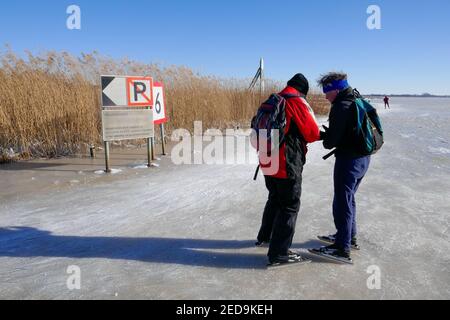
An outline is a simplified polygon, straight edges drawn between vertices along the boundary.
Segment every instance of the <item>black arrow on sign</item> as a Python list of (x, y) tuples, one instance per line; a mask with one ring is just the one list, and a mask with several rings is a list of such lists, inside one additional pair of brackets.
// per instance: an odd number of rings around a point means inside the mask
[(116, 77), (103, 77), (101, 78), (102, 86), (102, 105), (105, 106), (116, 106), (116, 104), (103, 92), (108, 86), (115, 78)]

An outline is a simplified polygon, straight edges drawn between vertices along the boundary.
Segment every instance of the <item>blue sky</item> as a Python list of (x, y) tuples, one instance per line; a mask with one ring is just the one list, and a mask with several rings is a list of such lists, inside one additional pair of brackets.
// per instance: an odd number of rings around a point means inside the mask
[[(332, 70), (343, 70), (349, 74), (351, 84), (366, 93), (417, 93), (450, 94), (450, 0), (415, 1), (397, 0), (324, 0), (320, 1), (292, 0), (279, 1), (251, 0), (206, 1), (202, 0), (144, 0), (138, 1), (106, 0), (23, 0), (19, 1), (2, 1), (0, 5), (0, 45), (8, 44), (18, 53), (28, 50), (39, 52), (50, 50), (65, 50), (75, 54), (96, 50), (105, 55), (117, 58), (126, 57), (144, 62), (153, 62), (188, 66), (201, 73), (224, 77), (243, 78), (252, 77), (256, 71), (260, 57), (264, 57), (266, 65), (266, 75), (272, 79), (285, 81), (298, 72), (302, 72), (313, 82), (323, 73)], [(66, 8), (72, 4), (80, 5), (82, 16), (82, 30), (71, 30), (66, 29)], [(366, 27), (367, 7), (372, 4), (380, 6), (382, 30), (370, 30)]]

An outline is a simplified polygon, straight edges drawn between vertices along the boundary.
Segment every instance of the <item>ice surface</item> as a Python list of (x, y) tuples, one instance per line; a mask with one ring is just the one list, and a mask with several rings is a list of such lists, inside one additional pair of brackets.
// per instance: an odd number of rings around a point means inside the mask
[[(0, 193), (0, 298), (99, 299), (132, 298), (165, 299), (399, 299), (450, 299), (450, 244), (449, 240), (450, 212), (450, 154), (442, 151), (449, 148), (442, 142), (450, 140), (450, 99), (392, 99), (392, 110), (386, 111), (378, 104), (385, 129), (386, 143), (381, 152), (373, 157), (370, 170), (361, 187), (357, 197), (359, 236), (362, 251), (353, 254), (354, 266), (340, 265), (314, 258), (313, 264), (268, 272), (265, 268), (267, 249), (253, 247), (267, 195), (262, 177), (253, 182), (254, 165), (196, 165), (174, 166), (168, 156), (162, 159), (160, 167), (134, 171), (136, 154), (112, 151), (112, 165), (122, 172), (118, 175), (95, 174), (103, 167), (102, 159), (69, 159), (21, 163), (0, 167), (2, 186)], [(331, 214), (333, 158), (325, 162), (320, 158), (327, 152), (318, 143), (311, 145), (304, 173), (302, 204), (293, 247), (305, 253), (307, 248), (319, 246), (316, 235), (334, 232)], [(66, 285), (68, 277), (67, 268), (73, 264), (81, 268), (81, 290), (69, 290)], [(381, 273), (381, 290), (371, 290), (367, 288), (368, 268), (373, 265), (379, 266)], [(145, 162), (145, 149), (139, 155)], [(70, 180), (80, 180), (77, 184), (70, 184)]]
[(444, 148), (440, 147), (442, 148), (436, 148), (430, 147), (429, 150), (433, 153), (450, 154), (450, 149)]

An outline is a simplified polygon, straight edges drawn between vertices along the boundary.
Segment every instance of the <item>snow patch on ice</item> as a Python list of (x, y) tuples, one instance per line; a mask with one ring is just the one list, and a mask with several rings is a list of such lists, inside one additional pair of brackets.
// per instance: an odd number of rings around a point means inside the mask
[(431, 147), (429, 148), (430, 152), (434, 153), (445, 154), (450, 154), (450, 149), (444, 148), (440, 147), (442, 148), (435, 148)]
[[(133, 169), (148, 169), (148, 165), (146, 164), (139, 164), (141, 165), (134, 166)], [(160, 167), (160, 164), (155, 163), (151, 163), (151, 165), (149, 166), (154, 167)]]
[(141, 164), (143, 165), (134, 166), (133, 169), (148, 169), (148, 165), (146, 164)]
[[(117, 174), (122, 172), (122, 170), (120, 169), (111, 169), (111, 174)], [(94, 174), (101, 175), (105, 174), (107, 173), (103, 170), (99, 170), (94, 172), (96, 173)]]
[(400, 134), (401, 137), (407, 139), (417, 136), (414, 134)]

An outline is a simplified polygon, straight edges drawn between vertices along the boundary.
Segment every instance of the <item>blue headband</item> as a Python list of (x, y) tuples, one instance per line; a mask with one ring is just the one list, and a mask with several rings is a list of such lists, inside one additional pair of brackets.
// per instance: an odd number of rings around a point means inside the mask
[(325, 94), (334, 90), (338, 90), (340, 91), (348, 88), (349, 86), (349, 84), (347, 80), (334, 80), (333, 82), (323, 87), (323, 91)]

